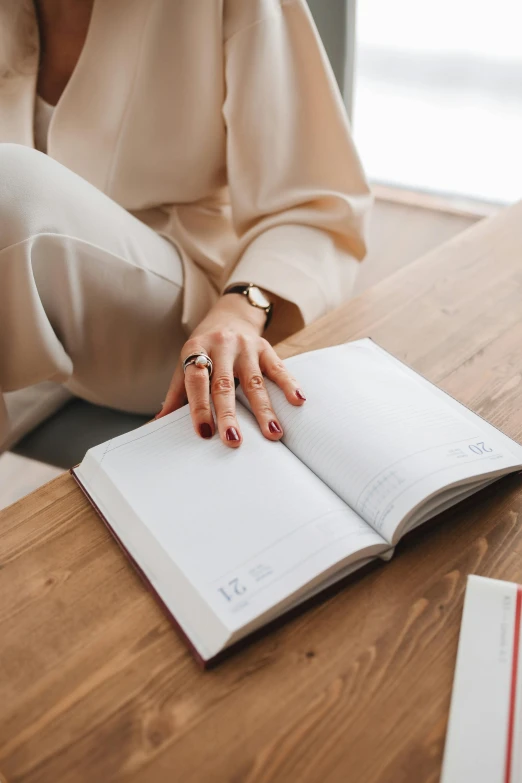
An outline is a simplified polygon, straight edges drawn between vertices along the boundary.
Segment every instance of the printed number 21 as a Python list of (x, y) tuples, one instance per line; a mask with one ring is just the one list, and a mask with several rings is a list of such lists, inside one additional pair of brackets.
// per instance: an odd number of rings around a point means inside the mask
[(473, 453), (481, 455), (481, 454), (486, 453), (492, 452), (494, 450), (491, 448), (486, 446), (484, 442), (480, 442), (478, 443), (469, 445), (469, 448)]
[(247, 588), (241, 584), (238, 578), (234, 578), (227, 583), (229, 584), (225, 587), (220, 587), (219, 590), (228, 602), (232, 601), (235, 596), (239, 596), (245, 593)]

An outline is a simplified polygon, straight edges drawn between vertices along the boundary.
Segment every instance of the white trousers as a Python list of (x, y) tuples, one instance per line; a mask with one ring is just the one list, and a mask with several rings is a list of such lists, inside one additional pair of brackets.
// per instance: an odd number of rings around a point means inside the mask
[(42, 153), (16, 144), (0, 144), (0, 446), (10, 426), (2, 393), (50, 380), (63, 384), (73, 393), (92, 402), (133, 412), (153, 414), (160, 409), (185, 337), (181, 325), (183, 276), (181, 259), (174, 246), (76, 174)]

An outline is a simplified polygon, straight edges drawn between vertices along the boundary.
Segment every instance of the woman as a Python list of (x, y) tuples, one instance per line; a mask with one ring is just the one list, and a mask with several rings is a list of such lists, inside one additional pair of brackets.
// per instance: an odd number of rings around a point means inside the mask
[[(365, 255), (364, 224), (371, 197), (352, 144), (342, 102), (304, 0), (33, 0), (0, 0), (3, 62), (0, 77), (0, 389), (5, 392), (47, 380), (58, 381), (79, 396), (99, 404), (142, 413), (164, 415), (189, 402), (195, 433), (206, 439), (216, 432), (230, 448), (241, 445), (241, 433), (235, 416), (234, 377), (239, 378), (265, 437), (275, 441), (283, 435), (263, 383), (263, 374), (279, 384), (291, 404), (302, 405), (305, 397), (262, 334), (271, 315), (273, 323), (265, 337), (287, 335), (339, 304), (351, 291), (359, 260)], [(0, 441), (8, 426), (0, 393)], [(210, 406), (208, 374), (216, 421)]]

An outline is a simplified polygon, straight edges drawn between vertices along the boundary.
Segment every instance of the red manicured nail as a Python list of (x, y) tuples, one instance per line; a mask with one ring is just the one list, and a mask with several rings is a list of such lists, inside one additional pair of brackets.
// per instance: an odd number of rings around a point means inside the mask
[(306, 401), (306, 398), (302, 391), (300, 389), (296, 389), (295, 394), (297, 398), (303, 401)]
[(206, 439), (210, 439), (212, 436), (212, 430), (211, 426), (207, 423), (202, 423), (199, 427), (199, 431), (202, 437)]
[(274, 433), (281, 434), (282, 430), (279, 424), (275, 421), (270, 421), (268, 427), (270, 432), (276, 434)]
[(239, 435), (237, 431), (234, 427), (229, 427), (226, 431), (226, 440), (229, 441), (239, 441), (240, 439)]

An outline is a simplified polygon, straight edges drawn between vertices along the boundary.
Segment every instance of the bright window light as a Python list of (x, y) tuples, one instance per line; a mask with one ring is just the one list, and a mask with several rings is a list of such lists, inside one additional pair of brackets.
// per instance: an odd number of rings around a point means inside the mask
[(414, 189), (458, 195), (494, 202), (509, 203), (522, 198), (522, 0), (378, 0), (358, 0), (357, 58), (354, 110), (354, 135), (367, 172), (373, 181)]

